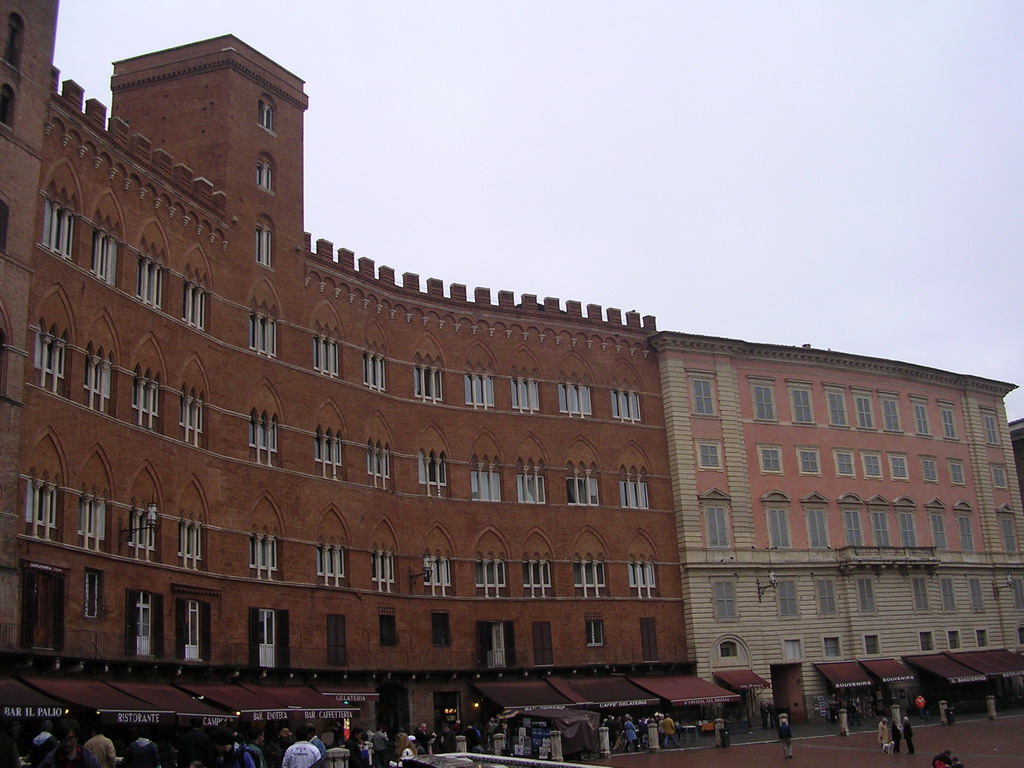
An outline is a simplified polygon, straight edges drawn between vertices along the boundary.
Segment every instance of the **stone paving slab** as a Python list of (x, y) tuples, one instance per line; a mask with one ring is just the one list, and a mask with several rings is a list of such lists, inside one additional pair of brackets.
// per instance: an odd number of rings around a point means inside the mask
[(881, 754), (874, 731), (862, 731), (847, 737), (835, 735), (801, 735), (799, 726), (794, 727), (793, 760), (784, 760), (781, 745), (776, 741), (757, 741), (758, 734), (768, 737), (767, 732), (755, 731), (750, 737), (755, 740), (720, 749), (711, 745), (694, 748), (641, 753), (617, 754), (594, 762), (616, 768), (745, 768), (749, 766), (795, 768), (800, 765), (835, 768), (930, 768), (932, 756), (948, 748), (969, 768), (1024, 768), (1024, 714), (1014, 714), (995, 719), (959, 720), (952, 728), (934, 722), (914, 724), (916, 754), (910, 755), (904, 751), (897, 755)]

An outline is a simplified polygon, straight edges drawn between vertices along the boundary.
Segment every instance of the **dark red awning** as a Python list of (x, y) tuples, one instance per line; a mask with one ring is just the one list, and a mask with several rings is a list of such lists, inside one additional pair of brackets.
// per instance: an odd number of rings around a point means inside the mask
[(242, 686), (228, 683), (217, 683), (203, 684), (182, 682), (178, 686), (189, 692), (233, 712), (244, 720), (258, 722), (287, 719), (295, 713), (278, 700), (264, 693), (254, 692)]
[(505, 709), (516, 710), (536, 708), (569, 707), (575, 703), (543, 680), (525, 680), (521, 681), (475, 682), (472, 685), (486, 697)]
[(738, 701), (739, 695), (726, 690), (696, 676), (669, 676), (633, 677), (628, 679), (636, 685), (677, 706), (687, 706)]
[(897, 659), (874, 659), (872, 660), (860, 660), (861, 665), (882, 682), (888, 684), (913, 681), (917, 678), (910, 670)]
[(969, 651), (961, 652), (945, 652), (947, 656), (969, 668), (993, 678), (1004, 677), (1015, 677), (1024, 676), (1024, 657), (1004, 649), (998, 650)]
[(842, 661), (838, 662), (819, 663), (814, 665), (832, 684), (834, 688), (841, 689), (861, 687), (872, 687), (874, 683), (863, 668), (855, 661)]
[(292, 717), (308, 720), (340, 720), (353, 717), (358, 712), (358, 708), (340, 706), (337, 699), (305, 686), (293, 686), (241, 684), (241, 686), (258, 695), (278, 701), (288, 709)]
[(561, 693), (579, 705), (604, 709), (655, 706), (659, 704), (660, 699), (652, 696), (646, 691), (636, 686), (624, 677), (609, 677), (564, 678), (548, 677), (547, 681)]
[(951, 684), (962, 684), (986, 681), (987, 677), (964, 665), (944, 654), (934, 654), (932, 655), (908, 656), (903, 658), (915, 666), (945, 679)]
[(181, 689), (163, 683), (117, 681), (109, 683), (112, 687), (140, 700), (147, 702), (157, 709), (170, 711), (175, 713), (178, 725), (188, 725), (194, 717), (201, 719), (204, 726), (216, 726), (235, 720), (234, 714), (223, 711), (195, 698)]
[(751, 670), (747, 669), (736, 669), (732, 670), (718, 670), (713, 673), (717, 678), (735, 691), (748, 690), (759, 690), (764, 688), (771, 687), (769, 683)]
[(175, 722), (174, 712), (169, 708), (155, 705), (137, 698), (102, 681), (86, 679), (38, 677), (23, 677), (24, 682), (58, 700), (98, 713), (103, 721), (120, 724), (139, 725), (155, 725)]
[(57, 701), (13, 678), (0, 679), (0, 711), (5, 717), (13, 719), (30, 718), (40, 718), (55, 719), (67, 713), (65, 707)]
[(322, 683), (314, 686), (316, 690), (335, 699), (341, 704), (360, 704), (367, 701), (375, 701), (379, 699), (379, 695), (374, 689), (364, 685), (347, 683), (337, 684)]

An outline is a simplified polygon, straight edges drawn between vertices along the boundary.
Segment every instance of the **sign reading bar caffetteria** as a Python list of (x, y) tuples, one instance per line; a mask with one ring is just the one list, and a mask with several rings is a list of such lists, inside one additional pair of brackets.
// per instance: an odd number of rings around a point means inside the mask
[(349, 709), (314, 709), (291, 708), (287, 709), (245, 711), (241, 713), (244, 718), (257, 722), (273, 721), (293, 719), (316, 720), (339, 720), (353, 718), (358, 714), (357, 710)]
[(65, 712), (64, 708), (59, 706), (20, 706), (4, 705), (2, 710), (3, 714), (7, 718), (15, 719), (22, 718), (43, 718), (50, 719), (62, 717)]

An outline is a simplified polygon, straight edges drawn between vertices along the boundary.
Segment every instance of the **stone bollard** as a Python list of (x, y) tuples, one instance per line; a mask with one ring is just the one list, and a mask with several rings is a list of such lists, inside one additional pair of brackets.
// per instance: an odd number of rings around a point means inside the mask
[(649, 750), (653, 752), (658, 752), (661, 748), (659, 734), (658, 723), (652, 719), (647, 723), (647, 727)]
[(943, 725), (948, 725), (947, 717), (946, 712), (948, 704), (946, 700), (940, 700), (938, 704), (939, 708), (940, 722)]
[(986, 695), (986, 702), (988, 719), (995, 720), (997, 716), (996, 709), (996, 703), (994, 695)]
[(494, 754), (500, 756), (505, 754), (506, 744), (506, 734), (502, 732), (494, 732), (492, 739), (492, 748)]
[(328, 768), (348, 768), (350, 752), (347, 748), (339, 748), (335, 747), (327, 750), (325, 757), (325, 762)]
[(456, 752), (461, 753), (467, 753), (467, 738), (463, 735), (457, 735), (455, 740), (456, 742)]
[(598, 729), (599, 737), (599, 749), (601, 757), (604, 758), (610, 757), (611, 753), (609, 731), (606, 726), (602, 726)]
[(563, 761), (563, 752), (561, 732), (558, 730), (552, 730), (550, 733), (550, 752), (549, 759), (558, 762)]
[(890, 724), (900, 724), (902, 720), (900, 705), (895, 703), (890, 706)]
[(844, 736), (849, 736), (849, 730), (848, 713), (846, 708), (841, 708), (838, 713), (839, 721), (839, 735)]
[(714, 722), (715, 746), (722, 747), (722, 737), (721, 733), (724, 728), (724, 718), (716, 718)]

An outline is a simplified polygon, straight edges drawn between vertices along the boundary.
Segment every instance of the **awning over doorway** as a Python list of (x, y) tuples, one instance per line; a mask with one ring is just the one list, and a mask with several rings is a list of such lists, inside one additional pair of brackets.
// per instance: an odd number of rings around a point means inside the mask
[(863, 668), (855, 661), (842, 661), (838, 662), (819, 663), (814, 665), (831, 683), (834, 688), (841, 689), (861, 687), (872, 687), (874, 683)]
[(860, 664), (883, 683), (890, 684), (915, 681), (916, 677), (910, 670), (897, 659), (873, 659), (871, 660), (860, 660)]
[(128, 695), (148, 703), (158, 710), (167, 710), (175, 714), (178, 725), (188, 725), (193, 718), (199, 718), (204, 726), (214, 726), (233, 721), (235, 716), (196, 699), (181, 689), (162, 683), (118, 681), (107, 683), (112, 687)]
[(719, 680), (735, 691), (758, 690), (765, 688), (770, 687), (769, 683), (751, 670), (747, 669), (733, 669), (731, 670), (718, 670), (713, 673)]
[(556, 690), (544, 680), (525, 680), (521, 681), (475, 682), (472, 685), (486, 697), (505, 709), (514, 710), (537, 708), (568, 707), (573, 706), (575, 702)]
[(300, 717), (306, 720), (339, 720), (352, 717), (358, 712), (358, 708), (340, 706), (336, 698), (328, 696), (312, 688), (304, 686), (284, 686), (241, 684), (241, 686), (258, 695), (278, 701), (287, 708), (294, 719)]
[(739, 701), (739, 694), (726, 690), (696, 676), (679, 675), (679, 676), (630, 677), (629, 681), (676, 706), (686, 706)]
[(913, 665), (932, 674), (946, 679), (950, 684), (962, 684), (978, 682), (983, 682), (987, 679), (986, 675), (979, 673), (944, 654), (934, 654), (932, 655), (907, 656), (903, 658)]
[(600, 709), (614, 709), (634, 707), (657, 706), (661, 700), (633, 684), (624, 677), (609, 676), (565, 679), (553, 677), (547, 678), (547, 682), (562, 694), (577, 704), (586, 707), (596, 707)]
[(246, 721), (260, 722), (286, 719), (295, 713), (275, 698), (265, 693), (251, 691), (243, 686), (227, 683), (180, 683), (179, 686), (190, 693), (209, 701), (234, 713)]
[(65, 712), (64, 705), (23, 683), (16, 679), (10, 678), (0, 679), (0, 711), (5, 717), (13, 719), (30, 718), (45, 718), (52, 719), (62, 716)]
[(104, 722), (134, 725), (155, 725), (175, 722), (174, 712), (169, 708), (141, 700), (102, 681), (86, 679), (38, 677), (34, 676), (22, 678), (26, 683), (54, 698), (97, 713)]
[(1002, 649), (998, 650), (969, 651), (961, 652), (945, 652), (949, 657), (969, 668), (993, 678), (1002, 677), (1017, 677), (1024, 676), (1024, 656)]

